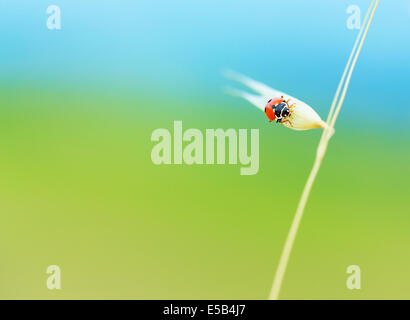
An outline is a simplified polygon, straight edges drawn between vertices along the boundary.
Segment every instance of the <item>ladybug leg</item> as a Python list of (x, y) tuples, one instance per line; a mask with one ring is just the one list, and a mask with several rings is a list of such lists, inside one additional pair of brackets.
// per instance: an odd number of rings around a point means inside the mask
[(291, 121), (289, 120), (282, 120), (281, 124), (284, 126), (285, 126), (285, 123), (288, 123), (290, 127), (293, 127), (293, 125)]
[(291, 112), (292, 110), (293, 112), (293, 110), (295, 107), (295, 103), (289, 104), (290, 99), (286, 100), (288, 101), (285, 101), (287, 105)]
[(293, 110), (294, 112), (295, 104), (294, 103), (289, 106), (289, 110), (290, 112), (289, 117), (292, 116)]

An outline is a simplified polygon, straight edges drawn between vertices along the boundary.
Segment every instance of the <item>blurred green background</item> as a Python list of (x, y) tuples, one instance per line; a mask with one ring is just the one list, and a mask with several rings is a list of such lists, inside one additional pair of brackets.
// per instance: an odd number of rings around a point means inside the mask
[[(1, 53), (0, 106), (0, 298), (47, 299), (119, 298), (126, 299), (267, 299), (281, 251), (302, 190), (313, 161), (321, 131), (298, 132), (270, 124), (261, 113), (245, 102), (225, 95), (222, 89), (227, 83), (219, 73), (222, 68), (231, 67), (308, 101), (324, 118), (357, 32), (345, 27), (347, 0), (331, 6), (324, 1), (315, 1), (308, 8), (300, 1), (290, 4), (261, 1), (257, 3), (200, 3), (201, 8), (216, 13), (215, 23), (207, 29), (208, 20), (197, 20), (205, 14), (184, 1), (177, 2), (170, 13), (165, 3), (155, 12), (149, 3), (132, 4), (125, 14), (120, 5), (105, 0), (99, 8), (87, 2), (61, 3), (63, 30), (51, 32), (45, 28), (47, 2), (27, 3), (21, 11), (16, 5), (2, 4), (6, 18), (1, 25), (10, 31), (2, 35), (6, 50)], [(409, 207), (410, 149), (408, 83), (408, 14), (399, 26), (387, 24), (391, 12), (402, 12), (399, 6), (382, 2), (355, 71), (351, 87), (305, 212), (283, 285), (281, 299), (410, 299), (410, 211)], [(152, 165), (150, 133), (157, 128), (173, 129), (173, 120), (182, 120), (184, 128), (260, 128), (260, 169), (256, 176), (240, 176), (239, 165)], [(299, 18), (286, 33), (266, 28), (260, 14), (271, 7), (283, 11), (290, 10)], [(346, 288), (346, 267), (353, 264), (362, 267), (362, 290), (351, 291)], [(49, 291), (46, 286), (46, 267), (55, 264), (62, 269), (62, 290)], [(268, 35), (282, 37), (285, 45), (301, 44), (304, 50), (290, 53), (274, 51), (278, 44), (266, 40)], [(389, 45), (391, 35), (402, 42), (399, 52)], [(187, 39), (178, 34), (188, 26), (194, 27)], [(25, 24), (13, 27), (12, 19), (26, 17)], [(321, 10), (327, 14), (322, 20), (312, 18), (312, 14)], [(171, 27), (160, 18), (175, 19), (180, 23)], [(122, 11), (126, 16), (113, 17), (112, 9)], [(148, 13), (155, 22), (138, 20)], [(164, 51), (158, 53), (156, 40), (162, 44)], [(249, 15), (250, 19), (241, 30), (241, 22)], [(304, 35), (299, 30), (302, 25), (309, 26)], [(184, 19), (188, 13), (194, 14), (193, 21)], [(370, 2), (361, 3), (363, 14)], [(227, 26), (220, 36), (218, 25)], [(148, 27), (142, 32), (138, 27), (140, 23)], [(226, 13), (234, 11), (237, 21)], [(255, 4), (258, 12), (248, 12)], [(333, 32), (345, 37), (332, 37)]]
[[(147, 102), (130, 97), (97, 96), (36, 89), (22, 96), (16, 87), (1, 92), (4, 104), (1, 110), (1, 196), (2, 220), (0, 234), (2, 258), (1, 269), (1, 298), (195, 298), (264, 299), (268, 293), (280, 252), (315, 152), (320, 131), (300, 133), (272, 126), (256, 111), (244, 119), (240, 113), (232, 118), (226, 105), (207, 119), (206, 128), (224, 127), (225, 119), (230, 118), (230, 128), (260, 127), (260, 172), (254, 176), (239, 176), (239, 166), (173, 166), (153, 166), (150, 157), (150, 134), (155, 127), (149, 120), (154, 118), (172, 131), (172, 124), (168, 119), (176, 112), (185, 125), (205, 129), (204, 120), (194, 116), (185, 116), (180, 104), (169, 102), (169, 110), (157, 115), (153, 110), (142, 114), (132, 107), (145, 106)], [(409, 231), (409, 136), (396, 133), (386, 134), (340, 126), (332, 142), (308, 204), (283, 287), (282, 298), (409, 298)], [(354, 292), (345, 289), (346, 266), (357, 263), (362, 269), (362, 290)], [(46, 266), (58, 264), (62, 270), (62, 290), (54, 293), (46, 288)], [(131, 106), (121, 112), (112, 105)]]

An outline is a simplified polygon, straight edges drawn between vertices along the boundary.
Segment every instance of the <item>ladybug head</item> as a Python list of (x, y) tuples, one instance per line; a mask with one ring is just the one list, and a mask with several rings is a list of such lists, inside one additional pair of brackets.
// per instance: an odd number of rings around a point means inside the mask
[(274, 121), (276, 118), (275, 111), (275, 107), (279, 104), (283, 102), (285, 100), (282, 98), (273, 98), (268, 101), (266, 106), (265, 107), (265, 113), (270, 122)]

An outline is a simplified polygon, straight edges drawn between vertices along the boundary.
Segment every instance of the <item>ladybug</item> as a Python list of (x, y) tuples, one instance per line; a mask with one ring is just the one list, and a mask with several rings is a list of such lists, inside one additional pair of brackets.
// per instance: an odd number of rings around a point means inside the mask
[(265, 113), (270, 122), (276, 120), (277, 123), (281, 123), (283, 119), (289, 116), (290, 114), (290, 108), (289, 108), (287, 103), (284, 99), (283, 97), (279, 98), (276, 98), (270, 99), (265, 107)]

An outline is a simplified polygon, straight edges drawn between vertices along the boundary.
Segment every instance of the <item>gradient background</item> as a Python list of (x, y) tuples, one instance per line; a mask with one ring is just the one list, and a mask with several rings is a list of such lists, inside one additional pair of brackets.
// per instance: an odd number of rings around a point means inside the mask
[[(282, 248), (305, 181), (312, 165), (320, 131), (296, 132), (268, 123), (263, 114), (244, 101), (225, 95), (222, 88), (230, 82), (221, 77), (221, 69), (232, 68), (310, 103), (324, 119), (358, 31), (346, 28), (347, 5), (360, 4), (363, 19), (370, 1), (261, 1), (201, 1), (39, 1), (1, 0), (0, 5), (0, 298), (243, 299), (267, 299)], [(381, 0), (360, 57), (332, 140), (306, 209), (283, 285), (281, 299), (359, 299), (410, 298), (410, 131), (409, 75), (410, 71), (410, 0)], [(239, 165), (154, 166), (151, 161), (151, 132), (157, 128), (172, 128), (173, 120), (182, 120), (185, 128), (260, 128), (260, 170), (256, 176), (239, 176)], [(54, 263), (62, 268), (62, 291), (51, 291), (46, 288), (46, 267)], [(46, 28), (46, 8), (53, 3), (59, 5), (62, 13), (62, 31), (51, 31)], [(353, 264), (360, 265), (362, 272), (362, 290), (346, 290), (346, 267)]]

